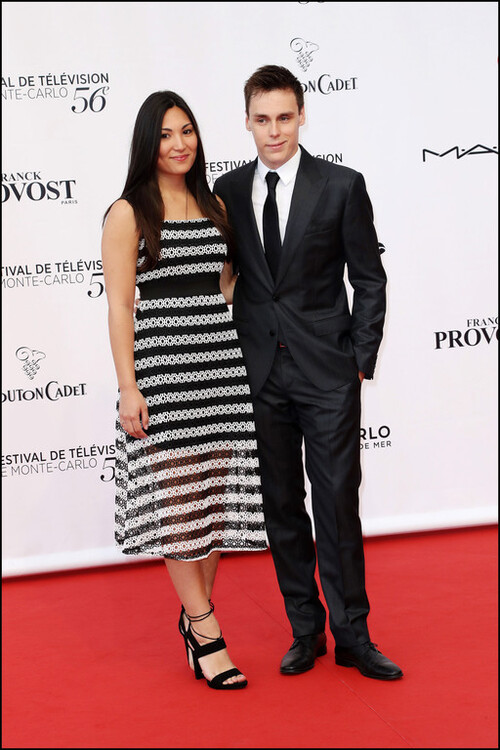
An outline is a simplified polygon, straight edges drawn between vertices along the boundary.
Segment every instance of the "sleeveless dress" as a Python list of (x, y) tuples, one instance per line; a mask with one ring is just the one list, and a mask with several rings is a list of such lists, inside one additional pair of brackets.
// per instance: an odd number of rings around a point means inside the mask
[(161, 233), (161, 255), (155, 269), (141, 272), (139, 257), (136, 282), (141, 298), (135, 317), (134, 355), (137, 386), (147, 401), (150, 418), (147, 438), (133, 439), (116, 420), (116, 468), (115, 539), (124, 554), (150, 554), (187, 561), (204, 559), (213, 551), (249, 551), (267, 549), (252, 403), (244, 361), (230, 313), (219, 287), (219, 279), (226, 254), (226, 246), (218, 230), (208, 218), (181, 221), (164, 221)]

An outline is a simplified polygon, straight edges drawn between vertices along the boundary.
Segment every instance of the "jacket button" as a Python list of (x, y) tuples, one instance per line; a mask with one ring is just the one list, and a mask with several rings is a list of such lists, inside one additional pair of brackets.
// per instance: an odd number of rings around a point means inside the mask
[(272, 301), (278, 302), (280, 298), (279, 295), (275, 294), (276, 295), (273, 295), (272, 299), (274, 300)]
[(269, 333), (270, 336), (275, 336), (276, 334), (277, 333), (273, 330), (270, 330)]

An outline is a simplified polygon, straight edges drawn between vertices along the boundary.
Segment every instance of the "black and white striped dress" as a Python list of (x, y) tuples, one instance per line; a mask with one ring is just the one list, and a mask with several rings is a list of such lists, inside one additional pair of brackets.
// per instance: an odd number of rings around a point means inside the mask
[(161, 257), (154, 270), (141, 272), (139, 259), (136, 280), (141, 299), (135, 318), (135, 365), (137, 385), (147, 401), (150, 419), (147, 439), (136, 439), (125, 433), (117, 418), (116, 497), (116, 542), (125, 554), (150, 554), (183, 560), (201, 560), (214, 551), (246, 551), (267, 549), (251, 397), (243, 357), (229, 310), (219, 287), (219, 279), (227, 249), (219, 232), (208, 218), (192, 220), (164, 222), (161, 234)]

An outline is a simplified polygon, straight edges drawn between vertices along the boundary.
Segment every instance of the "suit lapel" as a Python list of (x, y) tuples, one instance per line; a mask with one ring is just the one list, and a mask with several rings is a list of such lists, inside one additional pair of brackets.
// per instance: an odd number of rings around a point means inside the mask
[(310, 222), (320, 196), (326, 184), (327, 180), (319, 174), (313, 157), (301, 147), (302, 155), (296, 178), (286, 230), (282, 248), (282, 253), (276, 283), (278, 284), (284, 276), (293, 256), (300, 244)]
[(266, 259), (264, 250), (258, 229), (253, 206), (252, 196), (253, 182), (257, 160), (254, 160), (242, 174), (236, 186), (233, 202), (238, 217), (239, 231), (240, 236), (244, 238), (243, 243), (249, 248), (247, 253), (251, 257), (257, 272), (264, 276), (266, 285), (273, 285), (272, 276)]

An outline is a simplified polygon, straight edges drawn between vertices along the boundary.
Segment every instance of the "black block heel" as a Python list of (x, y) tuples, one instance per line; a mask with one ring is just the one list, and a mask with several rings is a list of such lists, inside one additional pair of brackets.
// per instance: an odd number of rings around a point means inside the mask
[(184, 606), (181, 606), (181, 610), (180, 615), (178, 626), (180, 634), (183, 638), (186, 651), (186, 656), (189, 668), (191, 666), (189, 656), (189, 648), (187, 638), (187, 632), (184, 625), (184, 619), (185, 611)]

